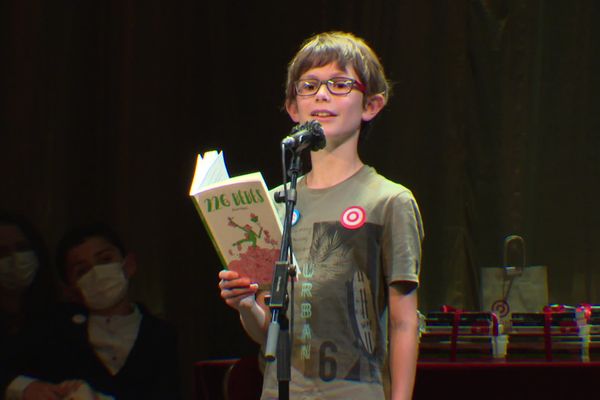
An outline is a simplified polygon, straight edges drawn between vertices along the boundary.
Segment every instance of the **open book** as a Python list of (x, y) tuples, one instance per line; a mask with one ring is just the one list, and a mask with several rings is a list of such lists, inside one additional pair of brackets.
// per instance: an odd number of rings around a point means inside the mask
[(239, 272), (243, 276), (247, 276), (264, 288), (271, 284), (274, 265), (279, 257), (282, 229), (281, 223), (261, 173), (257, 172), (230, 178), (226, 168), (222, 152), (210, 151), (198, 156), (193, 181), (189, 193), (225, 268)]

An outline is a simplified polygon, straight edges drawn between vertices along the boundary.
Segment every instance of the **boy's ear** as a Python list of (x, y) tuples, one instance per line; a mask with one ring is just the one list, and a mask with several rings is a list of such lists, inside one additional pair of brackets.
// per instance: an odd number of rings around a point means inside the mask
[(288, 114), (293, 121), (295, 123), (299, 123), (299, 116), (298, 109), (296, 101), (292, 101), (290, 102), (286, 102), (286, 110)]
[(365, 103), (364, 109), (362, 115), (362, 120), (366, 122), (370, 121), (382, 110), (386, 103), (385, 98), (382, 94), (375, 94), (368, 99), (366, 105)]
[(134, 275), (137, 269), (137, 265), (136, 258), (134, 254), (130, 252), (126, 256), (123, 261), (123, 269), (126, 276), (129, 279)]

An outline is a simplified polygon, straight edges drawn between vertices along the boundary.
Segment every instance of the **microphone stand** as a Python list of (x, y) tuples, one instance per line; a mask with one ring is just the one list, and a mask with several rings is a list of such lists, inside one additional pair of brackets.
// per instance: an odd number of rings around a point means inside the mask
[[(291, 342), (289, 329), (290, 323), (287, 317), (287, 309), (290, 298), (293, 306), (294, 282), (296, 274), (296, 269), (291, 260), (292, 250), (291, 232), (293, 212), (297, 199), (297, 181), (301, 168), (300, 151), (294, 151), (287, 173), (290, 178), (290, 187), (286, 192), (284, 200), (279, 196), (276, 201), (281, 202), (285, 200), (285, 213), (279, 259), (276, 263), (273, 277), (269, 307), (271, 311), (272, 317), (268, 330), (265, 354), (266, 359), (271, 362), (277, 359), (277, 375), (279, 395), (279, 400), (289, 400), (289, 385), (291, 378)], [(291, 295), (287, 294), (287, 285), (291, 278)]]

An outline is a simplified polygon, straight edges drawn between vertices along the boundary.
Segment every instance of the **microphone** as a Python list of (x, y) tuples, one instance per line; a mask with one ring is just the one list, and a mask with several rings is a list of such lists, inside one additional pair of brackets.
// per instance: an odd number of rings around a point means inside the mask
[(326, 139), (321, 125), (316, 119), (305, 123), (296, 125), (292, 130), (290, 135), (284, 138), (281, 143), (284, 147), (298, 153), (302, 151), (306, 148), (310, 148), (311, 151), (316, 151), (324, 148), (326, 144)]

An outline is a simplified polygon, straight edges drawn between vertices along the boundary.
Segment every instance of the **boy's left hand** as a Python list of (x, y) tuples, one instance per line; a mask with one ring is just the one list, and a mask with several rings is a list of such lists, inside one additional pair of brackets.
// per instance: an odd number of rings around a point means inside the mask
[(63, 381), (59, 386), (67, 395), (62, 400), (98, 400), (99, 398), (96, 394), (86, 382), (81, 380), (69, 380), (67, 381)]

